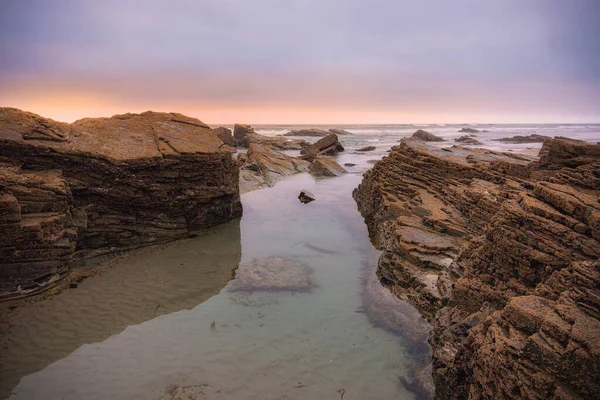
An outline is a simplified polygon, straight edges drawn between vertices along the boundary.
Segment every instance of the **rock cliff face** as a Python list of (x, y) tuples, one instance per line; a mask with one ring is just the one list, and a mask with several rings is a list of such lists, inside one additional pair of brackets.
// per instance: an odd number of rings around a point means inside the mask
[(438, 399), (474, 399), (497, 398), (524, 399), (580, 399), (597, 398), (600, 386), (600, 145), (562, 139), (546, 140), (538, 162), (518, 155), (457, 147), (441, 149), (410, 138), (404, 141), (367, 173), (354, 195), (376, 245), (384, 251), (379, 261), (378, 277), (399, 297), (413, 304), (432, 324), (433, 375)]
[(242, 212), (238, 184), (238, 166), (217, 136), (201, 121), (178, 114), (157, 113), (127, 114), (110, 118), (84, 119), (71, 124), (56, 122), (31, 113), (9, 108), (0, 108), (0, 230), (2, 234), (0, 245), (0, 292), (7, 294), (23, 294), (38, 290), (64, 274), (70, 262), (75, 259), (165, 242), (192, 235), (204, 229), (240, 216)]

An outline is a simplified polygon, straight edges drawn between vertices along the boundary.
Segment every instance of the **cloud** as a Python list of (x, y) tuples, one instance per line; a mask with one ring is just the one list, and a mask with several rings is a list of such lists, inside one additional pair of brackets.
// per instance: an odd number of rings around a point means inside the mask
[(200, 105), (233, 109), (241, 107), (328, 107), (369, 112), (419, 106), (436, 113), (451, 111), (467, 115), (514, 115), (525, 108), (533, 115), (562, 111), (560, 115), (600, 119), (596, 110), (600, 109), (600, 45), (600, 6), (593, 0), (578, 0), (568, 3), (556, 0), (440, 1), (335, 0), (175, 1), (79, 1), (5, 0), (0, 10), (0, 89), (4, 89), (0, 101), (35, 104), (35, 98), (60, 96), (60, 91), (102, 99), (105, 104)]

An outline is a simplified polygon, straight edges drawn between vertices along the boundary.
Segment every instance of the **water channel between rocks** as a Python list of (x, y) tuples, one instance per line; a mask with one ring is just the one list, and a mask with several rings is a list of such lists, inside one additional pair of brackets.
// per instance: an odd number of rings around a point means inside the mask
[[(330, 399), (413, 399), (415, 394), (408, 392), (397, 377), (411, 377), (427, 364), (428, 350), (426, 344), (428, 326), (410, 306), (400, 301), (379, 284), (375, 276), (378, 253), (370, 244), (367, 229), (350, 193), (362, 180), (359, 174), (317, 180), (303, 173), (279, 183), (274, 187), (243, 195), (244, 217), (216, 228), (206, 235), (154, 249), (146, 249), (111, 261), (111, 268), (53, 297), (12, 310), (1, 334), (0, 397), (21, 399)], [(301, 188), (311, 191), (318, 200), (306, 205), (296, 199)], [(235, 280), (229, 281), (237, 264), (241, 263)]]

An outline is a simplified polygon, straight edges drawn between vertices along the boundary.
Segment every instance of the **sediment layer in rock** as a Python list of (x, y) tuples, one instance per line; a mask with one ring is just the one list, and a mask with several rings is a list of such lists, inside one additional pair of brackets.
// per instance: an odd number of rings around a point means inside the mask
[(376, 245), (384, 251), (379, 261), (378, 277), (399, 297), (413, 304), (435, 326), (430, 340), (433, 350), (433, 373), (439, 399), (484, 398), (536, 399), (547, 398), (578, 399), (594, 398), (600, 391), (600, 247), (600, 145), (562, 139), (546, 140), (538, 161), (519, 155), (458, 147), (442, 149), (409, 138), (368, 171), (354, 195)]
[(64, 274), (66, 266), (74, 258), (86, 257), (165, 242), (192, 235), (204, 229), (240, 216), (242, 212), (238, 186), (238, 165), (222, 142), (210, 128), (199, 120), (174, 113), (147, 113), (118, 115), (111, 118), (86, 118), (69, 125), (11, 108), (0, 108), (0, 206), (4, 211), (0, 216), (0, 229), (11, 233), (4, 236), (1, 245), (0, 292), (12, 294), (27, 293), (43, 287)]

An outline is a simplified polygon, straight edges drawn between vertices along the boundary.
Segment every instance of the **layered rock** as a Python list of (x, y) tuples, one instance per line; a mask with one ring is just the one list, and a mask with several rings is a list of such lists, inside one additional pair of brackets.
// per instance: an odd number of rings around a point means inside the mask
[(218, 127), (213, 129), (213, 130), (217, 135), (222, 142), (227, 145), (232, 147), (236, 147), (237, 146), (237, 142), (233, 135), (231, 130), (227, 128), (223, 127)]
[(73, 259), (160, 243), (192, 235), (204, 229), (240, 216), (241, 212), (238, 184), (238, 165), (212, 130), (199, 120), (174, 113), (147, 113), (118, 115), (111, 118), (83, 119), (71, 124), (56, 122), (31, 113), (3, 107), (0, 111), (0, 160), (3, 164), (0, 185), (2, 207), (8, 211), (0, 216), (0, 227), (15, 233), (5, 239), (0, 250), (3, 255), (0, 270), (1, 290), (15, 294), (25, 288), (35, 289), (63, 274), (68, 263)]
[(321, 155), (334, 155), (339, 152), (343, 152), (344, 148), (338, 139), (337, 135), (333, 134), (332, 134), (320, 139), (313, 144), (301, 150), (301, 154), (305, 155), (307, 159), (309, 159)]
[(322, 177), (330, 177), (339, 176), (348, 172), (331, 158), (321, 157), (316, 157), (311, 163), (309, 167), (309, 171), (313, 176)]
[(513, 154), (457, 147), (442, 149), (412, 139), (405, 141), (368, 172), (354, 195), (376, 245), (384, 251), (379, 262), (378, 276), (395, 294), (414, 305), (435, 327), (430, 339), (433, 350), (433, 371), (438, 398), (513, 398), (518, 399), (565, 398), (574, 399), (593, 398), (600, 390), (600, 287), (598, 278), (600, 273), (600, 206), (599, 197), (600, 145), (559, 139), (546, 141), (537, 161)]
[(240, 178), (240, 189), (243, 193), (263, 187), (272, 186), (277, 182), (288, 176), (303, 172), (307, 172), (310, 162), (289, 156), (276, 150), (272, 147), (259, 144), (251, 143), (247, 153), (243, 159), (243, 163)]
[(269, 146), (281, 150), (300, 150), (309, 146), (311, 144), (304, 140), (298, 139), (290, 139), (280, 136), (266, 136), (256, 133), (250, 125), (244, 125), (236, 124), (234, 128), (234, 136), (238, 146), (248, 148), (252, 142), (253, 143), (265, 146)]

